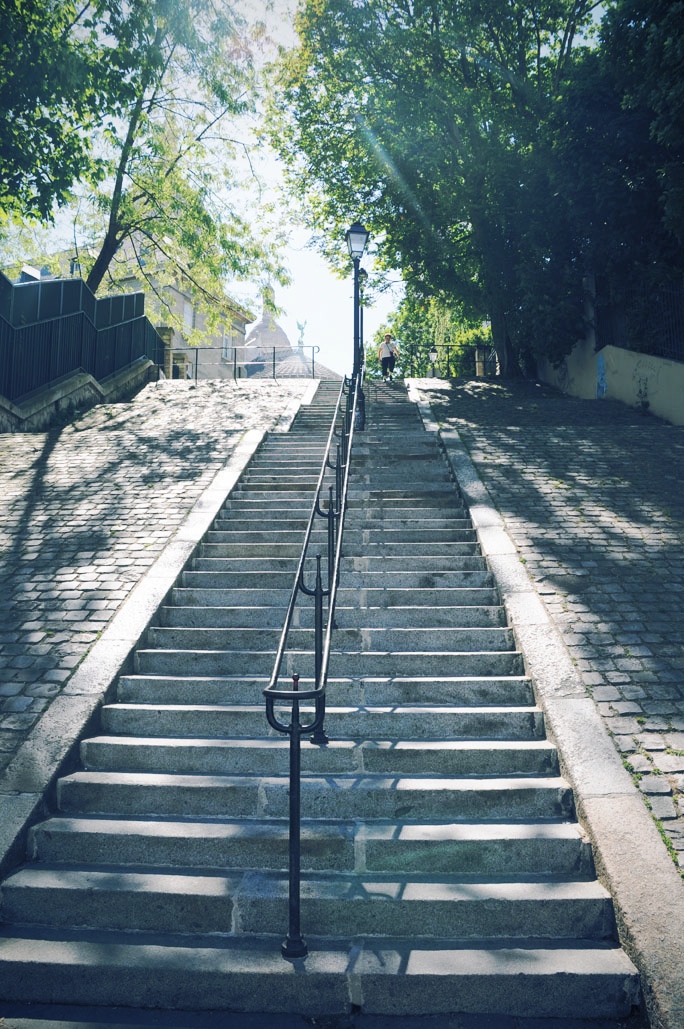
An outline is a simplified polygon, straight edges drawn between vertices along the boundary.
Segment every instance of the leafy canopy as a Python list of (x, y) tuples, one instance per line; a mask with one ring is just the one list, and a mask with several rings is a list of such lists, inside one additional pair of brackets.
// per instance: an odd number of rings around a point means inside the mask
[(0, 200), (0, 218), (6, 219), (12, 215), (45, 219), (51, 218), (55, 203), (63, 204), (74, 181), (86, 175), (98, 175), (102, 169), (93, 159), (88, 134), (99, 122), (103, 113), (117, 109), (122, 91), (110, 66), (99, 61), (100, 49), (91, 15), (94, 5), (79, 7), (70, 0), (0, 0)]
[(504, 373), (513, 369), (509, 343), (518, 334), (527, 294), (521, 271), (532, 260), (543, 278), (549, 251), (546, 239), (530, 239), (527, 226), (539, 212), (537, 188), (545, 180), (537, 162), (541, 129), (565, 79), (576, 43), (590, 24), (594, 4), (588, 0), (536, 0), (530, 4), (503, 0), (373, 0), (355, 5), (344, 0), (303, 0), (298, 19), (299, 47), (280, 61), (271, 109), (272, 141), (289, 168), (290, 183), (308, 209), (311, 224), (323, 234), (339, 237), (344, 225), (357, 216), (371, 229), (385, 267), (398, 267), (416, 293), (457, 296), (471, 317), (489, 317)]
[[(128, 289), (133, 275), (167, 306), (165, 320), (175, 321), (164, 285), (172, 282), (193, 292), (196, 304), (208, 318), (220, 318), (226, 279), (285, 280), (278, 254), (282, 241), (279, 227), (267, 224), (269, 209), (263, 208), (264, 223), (259, 226), (246, 139), (256, 107), (255, 47), (259, 45), (261, 27), (247, 25), (231, 0), (87, 0), (81, 7), (59, 0), (0, 0), (12, 30), (0, 48), (0, 109), (7, 114), (8, 129), (3, 129), (0, 205), (7, 217), (52, 219), (55, 204), (69, 206), (60, 216), (60, 228), (72, 220), (70, 252), (75, 253), (92, 291)], [(18, 49), (27, 60), (14, 67), (11, 52)]]

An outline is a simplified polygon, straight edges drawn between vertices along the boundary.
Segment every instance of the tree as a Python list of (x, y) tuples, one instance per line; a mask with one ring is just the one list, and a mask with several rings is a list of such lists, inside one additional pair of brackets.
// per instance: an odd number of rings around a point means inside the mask
[[(231, 0), (86, 0), (77, 17), (72, 4), (41, 0), (38, 8), (16, 1), (17, 21), (22, 16), (35, 46), (35, 63), (45, 60), (47, 69), (62, 64), (66, 111), (57, 145), (47, 155), (61, 170), (42, 191), (30, 212), (45, 220), (52, 216), (51, 202), (63, 203), (72, 191), (73, 247), (92, 291), (118, 290), (135, 276), (165, 304), (164, 284), (171, 281), (190, 290), (205, 315), (220, 317), (225, 279), (241, 278), (282, 281), (286, 278), (277, 255), (281, 238), (278, 229), (258, 235), (241, 210), (248, 208), (240, 183), (240, 161), (247, 149), (238, 138), (255, 108), (254, 31), (248, 29)], [(40, 126), (59, 118), (61, 93), (55, 92), (40, 108)], [(37, 155), (29, 151), (25, 161), (30, 186), (48, 180)], [(6, 186), (14, 210), (26, 210), (28, 193), (13, 180)], [(58, 164), (68, 141), (73, 160)], [(35, 95), (27, 93), (24, 110), (34, 111)], [(29, 132), (32, 124), (26, 115), (20, 125)], [(19, 94), (19, 78), (7, 80)], [(39, 81), (34, 94), (40, 97), (45, 91)], [(46, 148), (39, 135), (37, 151)], [(24, 15), (29, 6), (36, 17)]]
[(130, 99), (120, 118), (107, 121), (102, 140), (109, 175), (90, 197), (96, 209), (95, 230), (84, 252), (88, 286), (96, 292), (104, 284), (116, 286), (123, 265), (123, 275), (130, 275), (131, 265), (152, 286), (170, 276), (179, 277), (210, 305), (220, 298), (224, 278), (253, 276), (260, 271), (265, 280), (284, 278), (273, 248), (258, 241), (247, 223), (233, 206), (235, 177), (230, 164), (236, 157), (235, 124), (254, 106), (254, 72), (245, 26), (226, 0), (217, 0), (209, 5), (203, 0), (140, 0), (130, 5), (125, 18), (109, 19), (107, 28), (119, 66), (135, 68), (128, 77)]
[(624, 112), (648, 118), (648, 130), (644, 143), (649, 140), (658, 156), (657, 168), (663, 225), (684, 246), (684, 0), (618, 0), (607, 13), (602, 31), (603, 47), (610, 68), (618, 84), (620, 98)]
[[(518, 365), (511, 346), (523, 316), (525, 292), (521, 286), (521, 270), (529, 260), (529, 222), (540, 206), (534, 187), (541, 181), (535, 161), (541, 127), (559, 93), (575, 45), (596, 4), (588, 0), (537, 0), (531, 4), (499, 0), (429, 0), (420, 4), (402, 0), (372, 0), (352, 5), (344, 0), (305, 0), (298, 19), (299, 48), (281, 61), (272, 106), (272, 139), (289, 169), (290, 182), (309, 209), (310, 221), (319, 231), (340, 236), (343, 226), (358, 216), (371, 229), (385, 267), (398, 267), (415, 292), (458, 297), (470, 318), (489, 318), (503, 374), (514, 374)], [(544, 253), (534, 258), (545, 269)]]
[[(681, 20), (672, 21), (673, 9), (684, 5), (620, 0), (608, 13), (601, 26), (601, 45), (576, 60), (544, 130), (549, 156), (552, 195), (557, 196), (554, 236), (555, 253), (565, 247), (580, 274), (591, 276), (601, 308), (616, 308), (631, 325), (631, 344), (648, 346), (648, 336), (659, 331), (654, 319), (654, 292), (669, 284), (680, 288), (684, 271), (684, 224), (678, 216), (678, 183), (681, 177), (682, 112), (675, 105), (667, 117), (664, 98), (673, 98), (681, 88), (680, 76), (673, 75), (672, 54), (683, 52)], [(536, 221), (538, 234), (552, 220), (547, 216)]]
[(434, 297), (428, 298), (416, 295), (410, 288), (387, 324), (380, 327), (366, 349), (366, 363), (372, 379), (380, 375), (380, 363), (377, 355), (378, 347), (386, 332), (390, 332), (400, 346), (399, 366), (404, 376), (426, 376), (431, 368), (429, 354), (433, 347), (437, 348), (438, 358), (436, 364), (440, 375), (451, 377), (473, 373), (475, 365), (472, 349), (479, 344), (491, 347), (491, 335), (488, 327), (467, 321), (460, 308), (450, 306), (442, 299)]
[(98, 59), (98, 49), (88, 17), (89, 4), (79, 8), (69, 0), (41, 0), (35, 4), (19, 0), (0, 0), (0, 134), (0, 217), (16, 216), (49, 220), (56, 204), (64, 204), (73, 182), (87, 175), (96, 175), (103, 170), (92, 158), (89, 134), (105, 112), (117, 109), (120, 93), (116, 80)]

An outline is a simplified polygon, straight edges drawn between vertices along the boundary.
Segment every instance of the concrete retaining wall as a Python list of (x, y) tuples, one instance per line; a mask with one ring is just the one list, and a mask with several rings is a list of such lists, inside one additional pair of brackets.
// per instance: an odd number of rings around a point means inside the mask
[(572, 396), (588, 399), (608, 397), (642, 409), (676, 425), (684, 425), (684, 364), (666, 359), (609, 346), (595, 353), (593, 346), (593, 339), (578, 344), (558, 369), (545, 360), (539, 361), (538, 372), (542, 381)]
[(56, 422), (72, 416), (75, 411), (82, 412), (100, 403), (114, 403), (134, 396), (147, 383), (158, 378), (157, 365), (145, 358), (140, 358), (133, 365), (110, 376), (101, 383), (85, 372), (76, 372), (59, 380), (49, 387), (27, 397), (19, 404), (15, 404), (0, 395), (0, 433), (44, 431)]

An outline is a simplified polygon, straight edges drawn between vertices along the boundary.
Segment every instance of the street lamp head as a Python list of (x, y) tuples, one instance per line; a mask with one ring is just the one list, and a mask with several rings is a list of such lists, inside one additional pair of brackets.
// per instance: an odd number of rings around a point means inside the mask
[(429, 359), (432, 364), (436, 363), (438, 358), (438, 354), (437, 350), (434, 345), (430, 350), (429, 355)]
[(350, 256), (354, 261), (360, 260), (363, 255), (370, 234), (361, 223), (356, 222), (347, 230), (346, 239)]

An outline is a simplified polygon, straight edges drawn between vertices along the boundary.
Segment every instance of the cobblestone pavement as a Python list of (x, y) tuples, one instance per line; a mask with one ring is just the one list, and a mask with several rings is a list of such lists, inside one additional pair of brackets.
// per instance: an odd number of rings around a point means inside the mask
[(99, 406), (69, 425), (45, 433), (0, 434), (0, 771), (7, 763), (141, 577), (150, 568), (198, 498), (230, 456), (247, 429), (270, 428), (285, 409), (310, 386), (310, 380), (290, 380), (284, 383), (164, 382), (149, 385), (130, 403)]
[(505, 384), (483, 381), (425, 384), (420, 384), (439, 422), (456, 428), (504, 521), (520, 556), (563, 637), (573, 661), (653, 813), (664, 830), (684, 870), (684, 427), (675, 427), (616, 402), (575, 400), (530, 382)]

